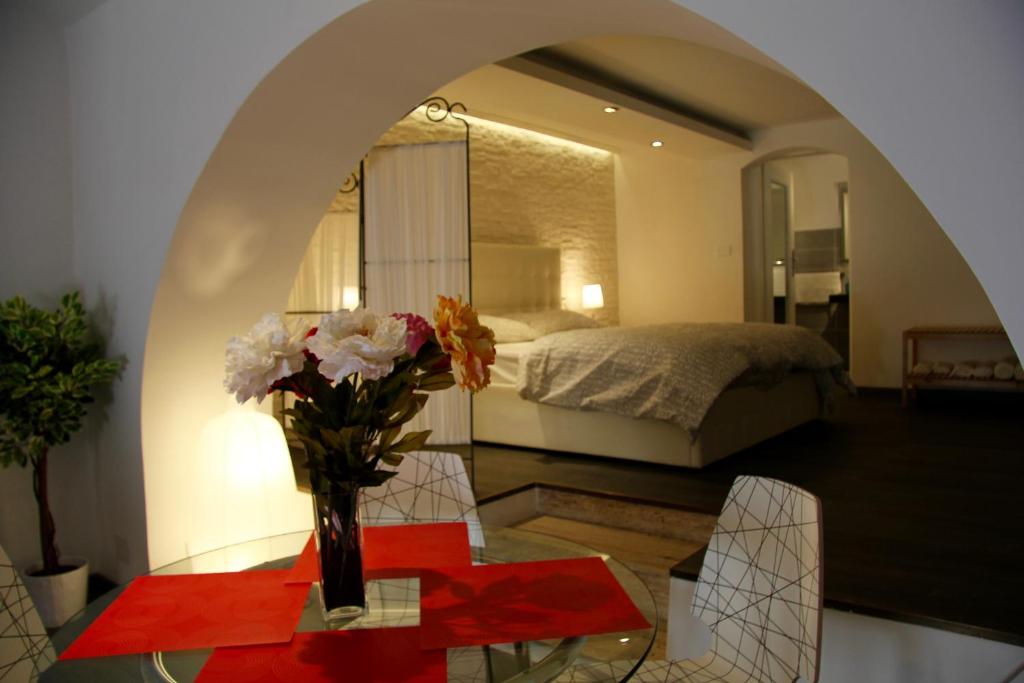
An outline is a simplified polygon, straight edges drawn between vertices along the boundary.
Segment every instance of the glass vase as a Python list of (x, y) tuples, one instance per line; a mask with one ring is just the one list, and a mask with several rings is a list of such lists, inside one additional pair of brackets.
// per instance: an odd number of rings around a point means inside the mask
[(316, 538), (320, 579), (318, 584), (323, 618), (328, 623), (360, 616), (365, 613), (366, 603), (362, 556), (362, 538), (359, 520), (359, 490), (349, 492), (325, 494), (313, 493), (313, 500), (316, 523)]

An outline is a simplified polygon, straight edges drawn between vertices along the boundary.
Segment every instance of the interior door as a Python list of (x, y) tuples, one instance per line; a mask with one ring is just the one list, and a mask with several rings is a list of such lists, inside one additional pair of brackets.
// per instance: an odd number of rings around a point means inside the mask
[(792, 276), (788, 198), (789, 189), (785, 184), (769, 179), (766, 195), (765, 231), (766, 256), (768, 260), (766, 266), (772, 274), (772, 321), (778, 324), (793, 323)]

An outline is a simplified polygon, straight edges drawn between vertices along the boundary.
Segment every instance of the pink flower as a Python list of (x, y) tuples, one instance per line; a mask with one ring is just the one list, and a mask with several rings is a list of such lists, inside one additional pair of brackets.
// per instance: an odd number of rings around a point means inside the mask
[(406, 344), (407, 351), (410, 356), (415, 356), (424, 343), (433, 337), (435, 332), (434, 329), (426, 319), (418, 315), (411, 313), (406, 313), (402, 314), (396, 313), (392, 317), (406, 322), (407, 331)]

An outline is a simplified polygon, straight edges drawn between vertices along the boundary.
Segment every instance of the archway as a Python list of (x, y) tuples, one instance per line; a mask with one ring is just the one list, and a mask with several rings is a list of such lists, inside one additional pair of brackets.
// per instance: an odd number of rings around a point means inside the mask
[[(591, 34), (624, 31), (668, 35), (707, 44), (769, 64), (769, 60), (731, 34), (672, 3), (660, 0), (540, 3), (524, 12), (520, 2), (490, 3), (484, 12), (470, 3), (420, 3), (409, 0), (374, 0), (344, 15), (302, 43), (255, 88), (226, 129), (194, 187), (177, 224), (154, 300), (146, 346), (141, 419), (150, 561), (153, 565), (178, 558), (184, 548), (184, 528), (176, 513), (181, 508), (177, 493), (189, 484), (177, 454), (188, 448), (205, 421), (222, 410), (226, 402), (220, 383), (224, 339), (249, 325), (262, 311), (280, 308), (306, 241), (341, 177), (389, 124), (441, 84), (473, 68), (533, 48)], [(165, 389), (169, 386), (187, 386), (187, 400)]]

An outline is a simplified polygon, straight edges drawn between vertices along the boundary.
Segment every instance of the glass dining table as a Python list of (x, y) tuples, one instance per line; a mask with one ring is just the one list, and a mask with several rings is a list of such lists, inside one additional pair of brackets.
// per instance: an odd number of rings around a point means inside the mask
[[(600, 556), (651, 626), (645, 629), (566, 638), (448, 649), (448, 680), (463, 683), (503, 683), (572, 680), (574, 671), (586, 672), (585, 680), (591, 683), (625, 682), (646, 657), (655, 639), (658, 620), (656, 604), (648, 588), (632, 570), (608, 555), (567, 540), (524, 530), (482, 525), (484, 546), (472, 548), (474, 563), (489, 564)], [(60, 661), (42, 674), (40, 681), (52, 682), (110, 681), (114, 682), (183, 683), (194, 681), (213, 650), (208, 649)], [(193, 556), (150, 572), (155, 575), (238, 571), (245, 569), (280, 569), (290, 567), (311, 533), (306, 531), (245, 542)], [(418, 578), (369, 581), (367, 585), (367, 613), (340, 626), (344, 628), (377, 628), (419, 625), (419, 582)], [(62, 652), (123, 591), (122, 585), (91, 603), (51, 637), (58, 652)], [(322, 618), (316, 587), (312, 586), (296, 630), (301, 631), (322, 631), (328, 629)], [(615, 667), (601, 666), (608, 662), (619, 662)]]

